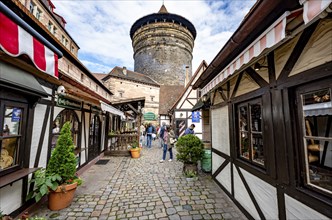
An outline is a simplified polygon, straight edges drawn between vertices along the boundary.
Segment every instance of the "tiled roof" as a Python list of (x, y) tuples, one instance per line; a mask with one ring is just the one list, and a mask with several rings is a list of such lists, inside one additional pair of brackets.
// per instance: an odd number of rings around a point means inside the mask
[(102, 79), (106, 77), (107, 75), (108, 74), (100, 73), (93, 73), (93, 74), (98, 80), (102, 82)]
[[(111, 71), (103, 80), (106, 80), (110, 78), (111, 77), (116, 77), (128, 80), (136, 81), (137, 82), (149, 84), (149, 85), (160, 86), (158, 83), (146, 75), (132, 71), (125, 69), (126, 68), (115, 66)], [(126, 74), (124, 74), (124, 69), (126, 72)]]
[(177, 86), (171, 85), (161, 85), (160, 88), (159, 108), (159, 114), (164, 114), (162, 115), (168, 114), (168, 110), (172, 108), (173, 104), (178, 100), (178, 98), (182, 93), (184, 89), (184, 86), (175, 85)]

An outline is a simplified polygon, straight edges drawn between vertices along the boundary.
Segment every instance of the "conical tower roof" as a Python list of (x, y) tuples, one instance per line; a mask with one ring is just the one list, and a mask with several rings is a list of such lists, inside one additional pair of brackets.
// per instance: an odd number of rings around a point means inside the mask
[(165, 22), (175, 23), (185, 27), (190, 31), (194, 39), (196, 38), (196, 30), (194, 26), (190, 21), (183, 17), (182, 16), (171, 13), (168, 12), (164, 4), (163, 4), (160, 9), (158, 13), (155, 13), (147, 15), (137, 20), (132, 26), (130, 30), (130, 36), (133, 40), (133, 36), (136, 31), (137, 30), (143, 26), (148, 25), (151, 23), (155, 23), (160, 22), (164, 23)]
[(163, 4), (158, 12), (160, 14), (164, 14), (168, 13), (168, 12), (164, 4)]

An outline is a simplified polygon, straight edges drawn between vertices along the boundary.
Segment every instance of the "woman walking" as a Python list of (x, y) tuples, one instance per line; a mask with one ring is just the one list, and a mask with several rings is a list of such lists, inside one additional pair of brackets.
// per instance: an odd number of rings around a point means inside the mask
[(162, 160), (159, 161), (162, 163), (165, 161), (166, 157), (167, 151), (169, 151), (170, 157), (171, 158), (167, 161), (171, 162), (173, 159), (173, 154), (172, 149), (175, 143), (175, 135), (173, 129), (168, 125), (167, 125), (164, 131), (163, 140), (164, 140), (163, 151), (163, 155)]

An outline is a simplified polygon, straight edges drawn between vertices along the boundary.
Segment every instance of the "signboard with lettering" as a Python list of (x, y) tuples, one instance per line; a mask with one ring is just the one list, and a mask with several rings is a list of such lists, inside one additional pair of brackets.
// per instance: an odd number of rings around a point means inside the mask
[(143, 115), (144, 119), (144, 120), (149, 121), (155, 120), (156, 119), (156, 115), (152, 112), (148, 112)]
[(21, 117), (21, 109), (19, 108), (13, 108), (11, 121), (14, 122), (19, 122)]
[(192, 112), (192, 120), (193, 124), (194, 122), (199, 123), (200, 121), (200, 112), (198, 111), (194, 112)]
[(65, 98), (67, 97), (62, 96), (58, 96), (57, 102), (57, 106), (66, 108), (80, 110), (82, 106), (82, 102), (76, 100)]

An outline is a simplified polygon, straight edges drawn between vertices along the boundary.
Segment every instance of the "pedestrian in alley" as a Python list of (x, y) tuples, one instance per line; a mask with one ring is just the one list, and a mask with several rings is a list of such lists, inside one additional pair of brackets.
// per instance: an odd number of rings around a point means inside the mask
[(171, 158), (167, 161), (171, 162), (173, 159), (173, 153), (172, 148), (173, 148), (176, 141), (175, 133), (174, 132), (171, 126), (167, 125), (165, 129), (164, 128), (163, 141), (164, 139), (163, 153), (162, 160), (159, 161), (162, 163), (166, 160), (166, 155), (168, 150)]
[(146, 130), (147, 142), (147, 148), (151, 149), (149, 148), (151, 148), (152, 138), (152, 134), (155, 134), (155, 130), (154, 126), (150, 123), (149, 123)]
[(183, 136), (189, 134), (194, 134), (194, 130), (195, 126), (194, 124), (191, 124), (185, 131)]
[(163, 148), (164, 144), (163, 135), (164, 137), (164, 131), (166, 127), (166, 123), (164, 122), (162, 122), (162, 126), (160, 128), (158, 132), (159, 136), (160, 143), (160, 147)]

